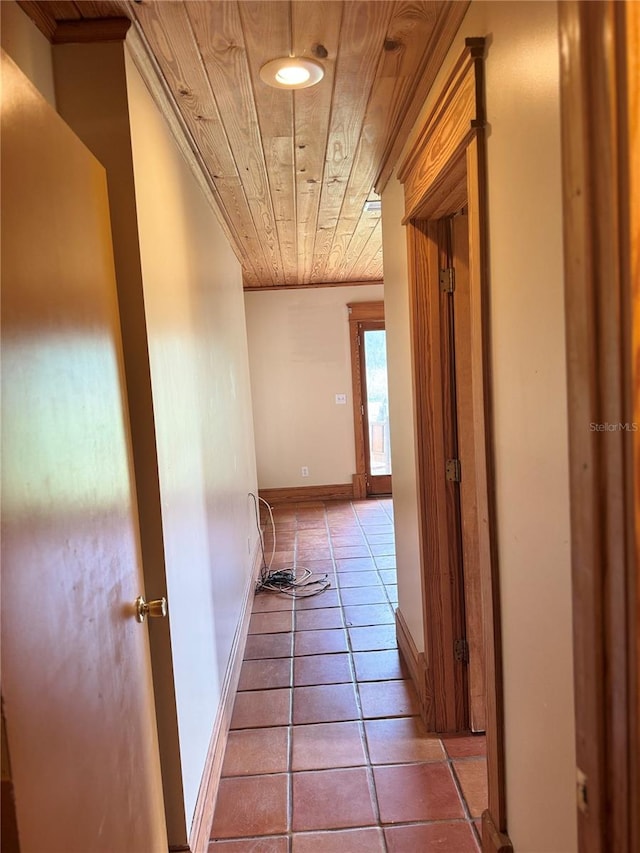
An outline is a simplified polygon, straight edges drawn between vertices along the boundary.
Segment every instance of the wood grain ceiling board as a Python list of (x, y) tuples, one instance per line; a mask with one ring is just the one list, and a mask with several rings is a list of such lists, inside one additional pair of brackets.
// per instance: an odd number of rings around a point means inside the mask
[(288, 2), (250, 2), (239, 3), (239, 9), (255, 106), (256, 128), (261, 143), (283, 265), (283, 282), (290, 285), (297, 282), (297, 251), (295, 174), (293, 144), (293, 93), (266, 86), (259, 77), (260, 66), (275, 57), (288, 54), (290, 38), (290, 6)]
[[(369, 2), (365, 0), (351, 0), (344, 4), (337, 59), (319, 211), (310, 281), (314, 282), (327, 281), (325, 270), (336, 232), (348, 183), (351, 177), (363, 126), (366, 109), (381, 60), (382, 47), (393, 9), (393, 2)], [(360, 210), (371, 187), (367, 187)], [(343, 279), (341, 273), (337, 280)]]
[(298, 282), (307, 284), (311, 281), (314, 258), (313, 253), (317, 230), (331, 108), (335, 79), (335, 68), (339, 42), (344, 3), (325, 1), (305, 4), (295, 4), (292, 9), (294, 51), (308, 54), (313, 44), (322, 44), (328, 52), (328, 57), (321, 62), (325, 68), (325, 76), (321, 84), (294, 93), (294, 144), (296, 187), (296, 207), (298, 250)]
[(356, 255), (354, 255), (353, 261), (347, 264), (345, 271), (347, 279), (362, 280), (361, 277), (367, 278), (372, 275), (370, 269), (372, 265), (377, 258), (382, 258), (382, 227), (381, 220), (379, 217), (374, 227), (372, 230), (368, 239), (364, 244), (361, 251)]
[(179, 2), (150, 2), (136, 5), (133, 13), (158, 63), (173, 96), (214, 183), (232, 226), (238, 253), (242, 261), (245, 280), (252, 286), (273, 280), (271, 268), (249, 207), (243, 178), (239, 174), (222, 117), (194, 35), (186, 4)]
[(363, 210), (363, 199), (376, 197), (372, 191), (383, 150), (396, 124), (398, 112), (424, 52), (424, 45), (429, 41), (442, 6), (436, 2), (417, 3), (409, 1), (393, 3), (393, 10), (384, 38), (380, 64), (367, 106), (357, 152), (332, 245), (327, 257), (323, 278), (329, 281), (341, 274), (349, 275), (354, 263), (354, 254), (366, 241), (375, 224), (371, 213)]
[(250, 213), (261, 241), (268, 270), (268, 281), (279, 284), (286, 283), (271, 193), (258, 121), (253, 87), (240, 16), (238, 3), (188, 2), (184, 5), (191, 23), (194, 39), (210, 84), (210, 92), (217, 105), (237, 173), (241, 176)]
[[(364, 211), (364, 202), (382, 190), (468, 6), (468, 0), (180, 0), (47, 0), (18, 0), (50, 39), (57, 22), (128, 15), (148, 49), (181, 118), (182, 126), (221, 208), (221, 217), (243, 267), (245, 288), (303, 286), (380, 280), (383, 271), (380, 211)], [(269, 88), (258, 76), (265, 61), (289, 54), (312, 56), (317, 44), (326, 48), (325, 77), (317, 86), (293, 92)]]

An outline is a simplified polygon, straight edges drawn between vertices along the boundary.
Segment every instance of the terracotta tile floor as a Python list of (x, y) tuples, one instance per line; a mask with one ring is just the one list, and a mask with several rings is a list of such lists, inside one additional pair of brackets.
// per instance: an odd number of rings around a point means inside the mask
[[(318, 596), (294, 599), (281, 594), (259, 593), (255, 598), (213, 823), (210, 853), (342, 853), (475, 853), (479, 851), (477, 819), (486, 805), (485, 737), (469, 736), (439, 738), (427, 733), (419, 715), (418, 700), (397, 652), (393, 611), (397, 607), (392, 501), (382, 499), (294, 505), (275, 509), (277, 547), (273, 570), (295, 562), (330, 577), (331, 588)], [(273, 542), (266, 533), (267, 558)]]

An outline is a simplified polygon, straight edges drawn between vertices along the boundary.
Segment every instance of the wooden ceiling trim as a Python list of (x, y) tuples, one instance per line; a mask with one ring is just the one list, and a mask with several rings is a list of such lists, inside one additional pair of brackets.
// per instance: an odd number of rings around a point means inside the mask
[(271, 275), (234, 160), (200, 55), (193, 41), (190, 23), (182, 2), (168, 2), (157, 4), (131, 4), (137, 21), (146, 38), (188, 128), (201, 154), (203, 162), (217, 188), (222, 204), (234, 211), (234, 232), (244, 268), (250, 277), (252, 269), (259, 281), (270, 280)]
[(403, 104), (399, 110), (396, 124), (380, 159), (379, 173), (375, 181), (376, 192), (381, 195), (384, 190), (410, 135), (448, 51), (469, 7), (471, 0), (450, 0), (443, 4), (420, 64), (411, 85), (406, 92)]
[(352, 0), (345, 5), (342, 21), (326, 158), (314, 252), (311, 281), (325, 280), (325, 268), (331, 249), (346, 190), (355, 159), (365, 114), (381, 58), (382, 46), (393, 11), (393, 3), (388, 1), (373, 3)]
[(328, 52), (328, 57), (322, 61), (326, 73), (320, 85), (294, 92), (294, 154), (295, 158), (298, 259), (298, 283), (310, 283), (313, 269), (313, 254), (318, 224), (319, 211), (335, 76), (335, 68), (338, 52), (344, 4), (342, 0), (293, 4), (293, 42), (295, 51), (308, 54), (313, 43), (322, 44)]
[(185, 8), (192, 27), (192, 34), (209, 81), (211, 96), (215, 99), (218, 115), (221, 117), (238, 173), (242, 175), (249, 207), (256, 229), (261, 236), (264, 255), (269, 268), (269, 281), (284, 281), (284, 272), (258, 121), (247, 59), (243, 32), (237, 3), (224, 2), (220, 3), (186, 3)]
[[(147, 86), (158, 108), (164, 117), (182, 154), (201, 188), (206, 199), (214, 212), (240, 263), (244, 261), (232, 214), (234, 208), (227, 208), (202, 159), (201, 154), (183, 117), (153, 54), (139, 26), (134, 24), (127, 36), (126, 45), (142, 78)], [(245, 279), (248, 283), (257, 284), (259, 278), (251, 267), (244, 270)]]
[(131, 25), (131, 20), (127, 17), (112, 17), (108, 18), (79, 19), (58, 21), (51, 40), (52, 44), (89, 43), (123, 41)]
[(383, 285), (382, 275), (378, 277), (364, 280), (350, 281), (334, 281), (302, 284), (286, 285), (262, 286), (248, 286), (243, 289), (248, 292), (258, 292), (301, 289), (312, 289), (334, 287), (355, 287), (377, 285)]
[(288, 53), (290, 37), (290, 4), (281, 0), (267, 3), (244, 1), (238, 4), (243, 31), (257, 117), (258, 132), (262, 145), (268, 183), (281, 253), (284, 273), (281, 283), (292, 284), (297, 281), (297, 251), (295, 178), (293, 140), (293, 93), (267, 86), (259, 76), (260, 69), (265, 62)]
[(419, 213), (424, 216), (425, 187), (438, 187), (443, 181), (445, 170), (451, 170), (450, 164), (464, 158), (455, 156), (462, 151), (470, 139), (484, 123), (484, 104), (478, 99), (479, 83), (482, 79), (485, 38), (466, 38), (464, 48), (442, 88), (442, 93), (430, 113), (398, 171), (398, 178), (405, 186), (405, 222)]

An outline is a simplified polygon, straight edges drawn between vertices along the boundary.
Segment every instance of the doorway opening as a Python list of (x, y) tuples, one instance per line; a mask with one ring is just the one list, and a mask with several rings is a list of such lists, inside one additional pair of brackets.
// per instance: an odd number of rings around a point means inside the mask
[(386, 341), (384, 318), (384, 302), (352, 303), (348, 304), (350, 330), (355, 441), (356, 455), (356, 472), (353, 477), (355, 497), (359, 498), (390, 495), (392, 491), (391, 452), (389, 423)]

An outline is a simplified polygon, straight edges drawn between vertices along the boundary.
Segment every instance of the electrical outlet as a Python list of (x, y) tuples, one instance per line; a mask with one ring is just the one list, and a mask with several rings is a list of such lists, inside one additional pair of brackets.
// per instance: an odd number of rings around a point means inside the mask
[(303, 478), (309, 476), (309, 470), (307, 466), (302, 466), (301, 469), (301, 475)]
[(347, 399), (347, 395), (345, 394), (336, 394), (335, 397), (335, 403), (338, 405), (346, 405)]

